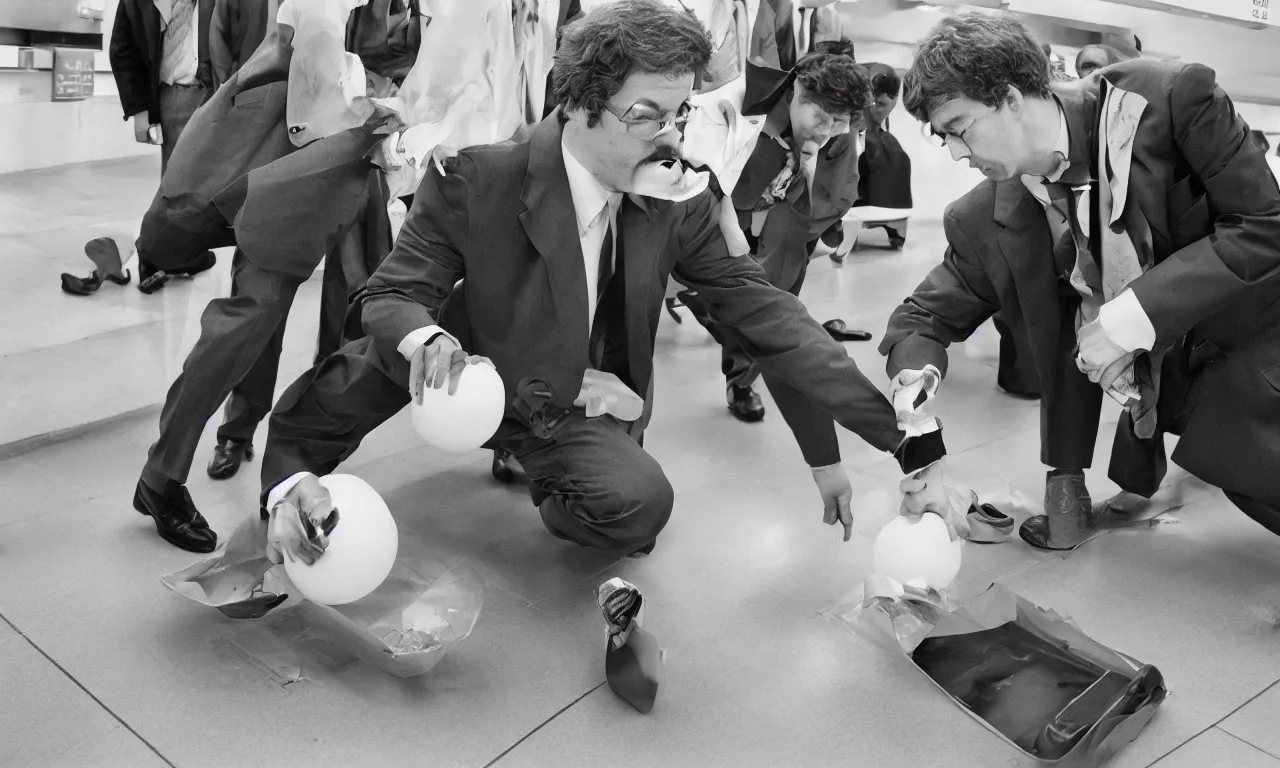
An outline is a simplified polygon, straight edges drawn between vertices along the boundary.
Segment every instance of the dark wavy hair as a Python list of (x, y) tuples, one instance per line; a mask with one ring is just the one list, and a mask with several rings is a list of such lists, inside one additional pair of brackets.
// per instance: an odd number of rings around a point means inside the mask
[(800, 59), (794, 69), (795, 82), (803, 86), (804, 101), (815, 104), (828, 114), (854, 116), (871, 104), (871, 86), (866, 70), (854, 60), (854, 45), (847, 39), (819, 43), (813, 52)]
[(654, 73), (676, 76), (692, 73), (699, 79), (703, 76), (713, 50), (710, 34), (692, 12), (675, 9), (659, 0), (627, 0), (603, 5), (562, 29), (552, 72), (553, 90), (556, 101), (563, 109), (571, 106), (584, 109), (588, 116), (588, 127), (594, 127), (598, 123), (606, 101), (619, 91), (634, 72)]
[(883, 95), (893, 98), (897, 98), (900, 92), (902, 84), (901, 78), (896, 71), (879, 72), (871, 77), (872, 94), (874, 98)]
[(904, 80), (903, 106), (922, 123), (928, 121), (930, 112), (950, 100), (964, 97), (997, 108), (1013, 86), (1027, 96), (1046, 98), (1050, 95), (1049, 63), (1040, 45), (1021, 22), (1009, 17), (976, 13), (961, 13), (938, 24), (921, 43)]

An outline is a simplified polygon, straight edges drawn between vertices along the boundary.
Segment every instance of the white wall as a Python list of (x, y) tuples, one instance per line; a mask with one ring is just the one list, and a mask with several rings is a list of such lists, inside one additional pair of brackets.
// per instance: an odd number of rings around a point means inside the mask
[[(98, 72), (95, 78), (95, 97), (79, 102), (52, 102), (51, 55), (39, 50), (34, 73), (17, 69), (17, 48), (0, 47), (0, 148), (0, 173), (48, 167), (65, 164), (158, 154), (159, 148), (134, 142), (132, 124), (124, 121), (114, 80), (109, 71), (106, 53), (96, 56)], [(109, 39), (118, 0), (108, 0), (103, 30), (105, 41)]]

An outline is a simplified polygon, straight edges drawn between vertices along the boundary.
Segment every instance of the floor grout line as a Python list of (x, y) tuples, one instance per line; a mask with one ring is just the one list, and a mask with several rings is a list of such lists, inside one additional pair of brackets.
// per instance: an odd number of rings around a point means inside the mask
[(176, 768), (175, 764), (171, 761), (151, 743), (93, 693), (73, 675), (11, 621), (0, 612), (0, 619), (12, 629), (35, 650), (39, 653), (62, 674), (79, 688), (130, 733), (140, 741), (170, 768)]
[(1229, 712), (1221, 718), (1200, 731), (1194, 734), (1167, 752), (1161, 755), (1149, 764), (1146, 768), (1151, 768), (1186, 745), (1215, 728), (1273, 757), (1280, 758), (1247, 742), (1245, 742), (1219, 726), (1233, 715), (1273, 688), (1280, 684), (1279, 679), (1266, 687)]
[(552, 715), (484, 766), (484, 768), (491, 768), (503, 758), (514, 750), (548, 724), (581, 701), (604, 686), (606, 682), (602, 681), (570, 703)]
[(1280, 761), (1280, 756), (1275, 755), (1269, 751), (1252, 743), (1217, 725), (1213, 727), (1228, 737), (1248, 746), (1262, 753)]

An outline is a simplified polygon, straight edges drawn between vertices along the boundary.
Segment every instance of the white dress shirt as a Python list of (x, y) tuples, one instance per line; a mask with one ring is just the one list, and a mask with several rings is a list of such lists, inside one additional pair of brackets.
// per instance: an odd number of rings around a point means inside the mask
[[(1109, 339), (1128, 352), (1152, 349), (1156, 339), (1156, 331), (1135, 293), (1130, 289), (1126, 289), (1100, 308), (1098, 320)], [(1023, 175), (1022, 182), (1044, 207), (1056, 243), (1059, 236), (1056, 216), (1049, 214), (1053, 204), (1042, 181), (1057, 182), (1069, 166), (1070, 146), (1069, 130), (1065, 114), (1059, 105), (1059, 135), (1055, 145), (1055, 153), (1060, 154), (1062, 159), (1057, 167), (1048, 176)], [(1081, 229), (1088, 227), (1086, 220), (1081, 220)]]
[[(610, 231), (610, 223), (615, 219), (622, 200), (622, 194), (608, 192), (586, 168), (579, 163), (562, 143), (562, 151), (577, 223), (587, 287), (588, 333), (593, 322), (598, 299), (598, 280), (601, 252), (606, 233)], [(451, 336), (436, 324), (411, 331), (397, 346), (397, 351), (407, 360), (411, 360), (417, 349), (440, 335)], [(267, 500), (267, 509), (272, 510), (306, 472), (293, 475), (270, 490)]]

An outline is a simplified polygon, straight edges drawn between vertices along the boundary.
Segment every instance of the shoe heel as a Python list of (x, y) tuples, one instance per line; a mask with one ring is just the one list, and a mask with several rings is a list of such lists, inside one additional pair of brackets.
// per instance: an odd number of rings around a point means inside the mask
[(133, 506), (136, 511), (145, 516), (151, 516), (142, 500), (141, 495), (140, 488), (135, 488), (135, 494), (133, 498)]

